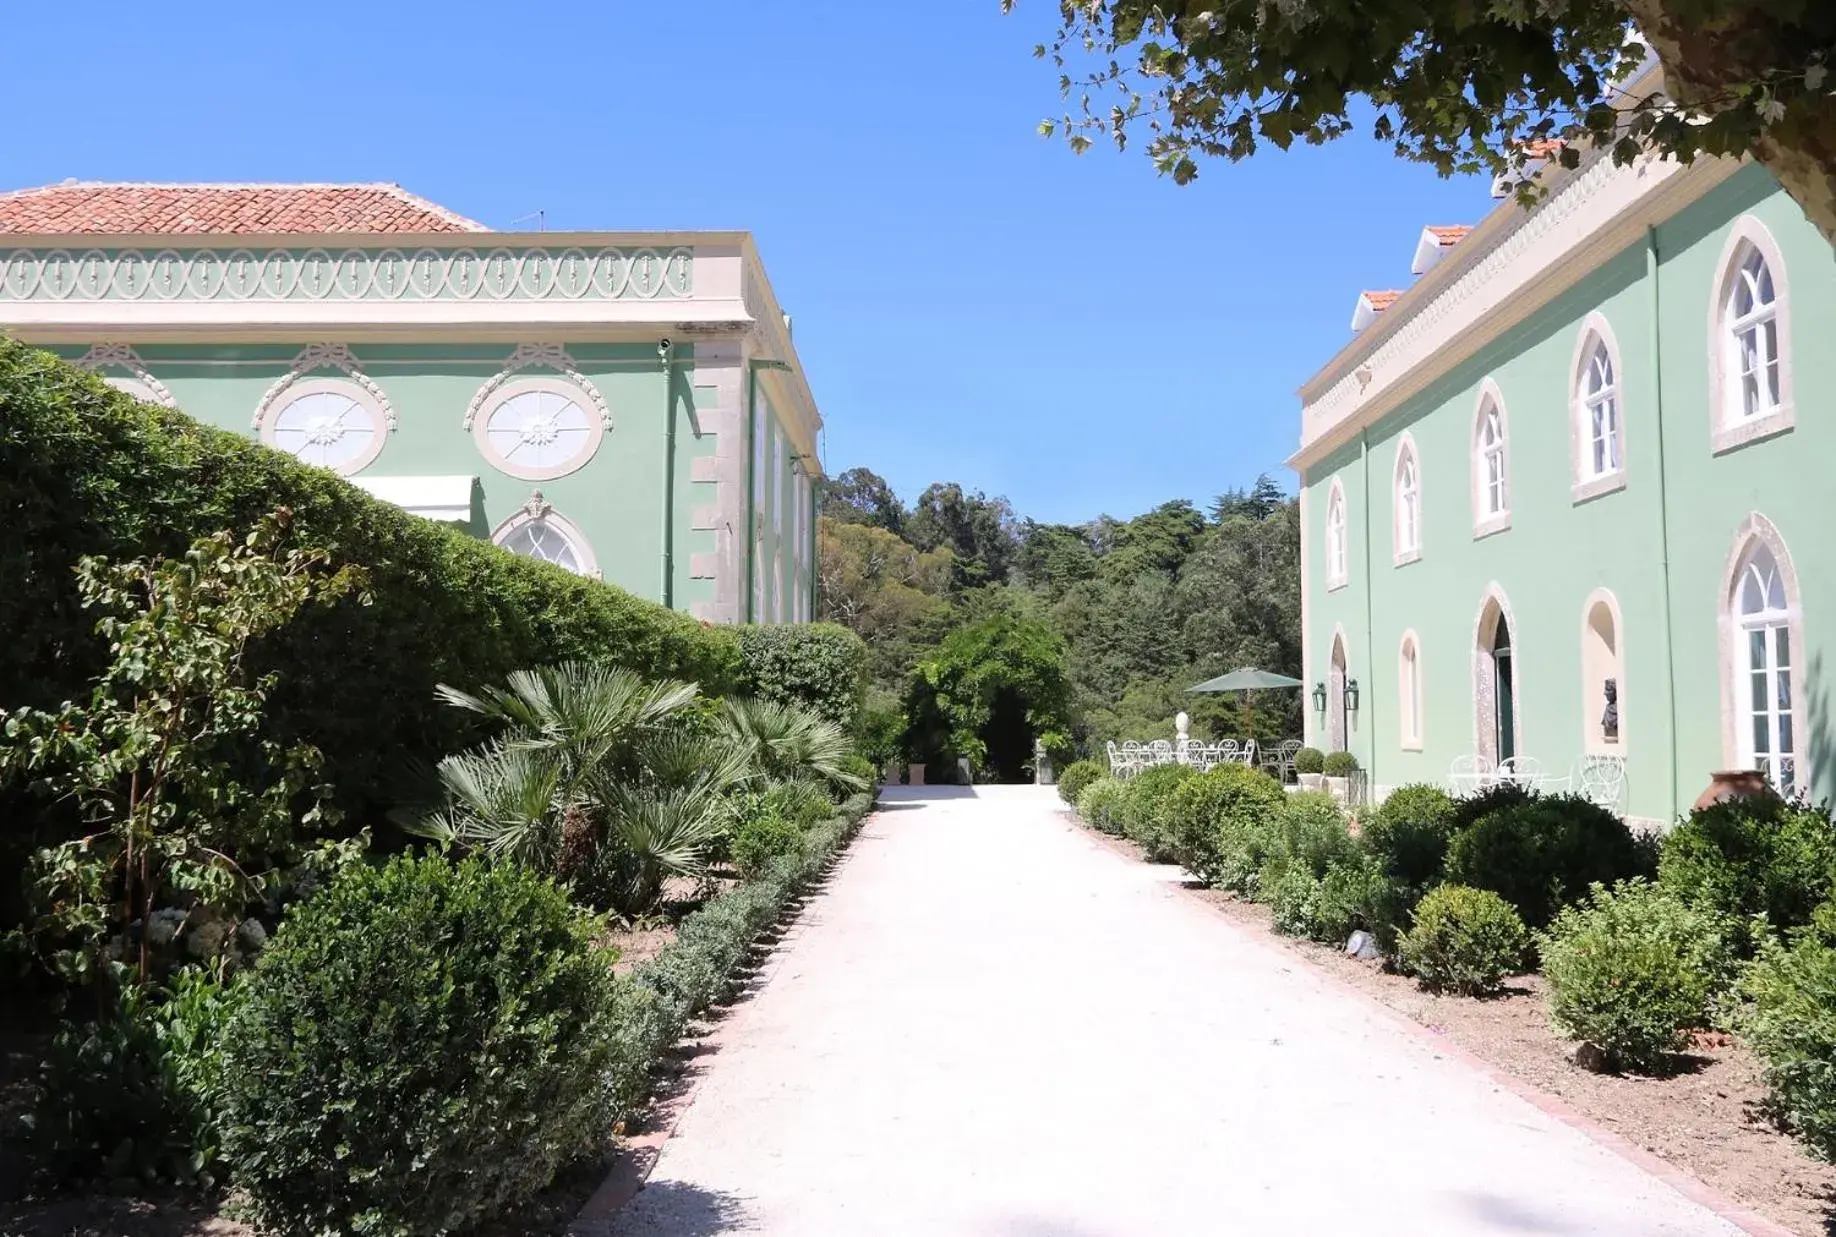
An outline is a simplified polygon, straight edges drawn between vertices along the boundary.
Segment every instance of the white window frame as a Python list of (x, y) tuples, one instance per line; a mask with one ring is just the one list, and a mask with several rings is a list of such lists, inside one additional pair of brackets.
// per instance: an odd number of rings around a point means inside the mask
[(493, 544), (514, 554), (505, 544), (528, 525), (539, 523), (558, 533), (568, 542), (580, 567), (579, 575), (585, 578), (600, 579), (601, 572), (590, 543), (578, 526), (555, 510), (538, 490), (514, 513), (493, 530), (491, 540)]
[(1392, 501), (1393, 513), (1393, 564), (1398, 567), (1418, 561), (1421, 556), (1423, 534), (1420, 461), (1411, 434), (1405, 433), (1399, 442), (1393, 469)]
[[(1471, 483), (1475, 539), (1508, 529), (1511, 524), (1510, 436), (1508, 414), (1502, 394), (1494, 381), (1488, 378), (1482, 385), (1474, 413), (1471, 438)], [(1496, 424), (1496, 443), (1487, 443), (1488, 427)], [(1493, 476), (1495, 456), (1497, 476)]]
[[(1770, 231), (1752, 215), (1744, 215), (1732, 225), (1719, 261), (1709, 311), (1711, 449), (1716, 455), (1791, 430), (1795, 424), (1791, 306), (1785, 259)], [(1777, 401), (1748, 414), (1742, 389), (1742, 352), (1740, 338), (1747, 330), (1759, 330), (1769, 319), (1773, 325), (1778, 355), (1767, 362), (1777, 361)], [(1748, 264), (1756, 258), (1765, 263), (1775, 295), (1772, 304), (1735, 319), (1733, 306)]]
[(1405, 631), (1399, 644), (1398, 661), (1399, 685), (1400, 739), (1399, 744), (1402, 750), (1420, 752), (1424, 748), (1425, 709), (1422, 694), (1423, 678), (1420, 641), (1415, 631), (1411, 629)]
[(291, 382), (261, 409), (259, 427), (260, 440), (268, 446), (312, 466), (319, 466), (298, 456), (280, 444), (277, 437), (277, 425), (283, 414), (301, 399), (318, 394), (332, 393), (349, 399), (370, 414), (373, 433), (363, 453), (327, 470), (342, 476), (352, 476), (360, 473), (377, 459), (384, 447), (392, 427), (389, 409), (364, 385), (345, 377), (314, 377)]
[[(1778, 529), (1764, 516), (1755, 511), (1740, 525), (1727, 563), (1720, 602), (1724, 753), (1733, 768), (1759, 768), (1782, 790), (1809, 791), (1812, 785), (1804, 661), (1806, 656), (1799, 586), (1792, 560)], [(1751, 614), (1743, 609), (1743, 594), (1754, 559), (1762, 548), (1771, 559), (1784, 604)], [(1766, 723), (1768, 746), (1763, 762), (1754, 739), (1755, 712), (1752, 702), (1752, 675), (1766, 675)], [(1757, 633), (1762, 636), (1765, 662), (1757, 668), (1752, 661), (1752, 636)], [(1785, 744), (1780, 718), (1789, 716), (1790, 742)], [(1782, 636), (1787, 666), (1779, 669)]]
[(1326, 578), (1328, 591), (1335, 591), (1345, 587), (1349, 581), (1349, 544), (1348, 521), (1344, 490), (1341, 480), (1335, 476), (1330, 485), (1324, 529)]
[[(514, 379), (501, 384), (478, 404), (472, 422), (472, 430), (477, 450), (496, 470), (517, 479), (533, 481), (550, 480), (577, 472), (590, 463), (601, 446), (606, 426), (596, 400), (581, 386), (563, 377), (531, 376)], [(498, 451), (489, 434), (492, 416), (508, 402), (522, 395), (544, 393), (568, 400), (586, 416), (588, 435), (582, 447), (567, 459), (557, 464), (539, 467), (513, 462)]]
[[(1579, 333), (1571, 367), (1570, 426), (1571, 463), (1573, 470), (1571, 499), (1578, 504), (1624, 488), (1626, 482), (1625, 373), (1614, 333), (1604, 314), (1590, 313)], [(1595, 415), (1603, 408), (1611, 418), (1611, 427), (1604, 441), (1610, 457), (1607, 467), (1596, 467)], [(1593, 384), (1603, 363), (1608, 381), (1598, 388)]]

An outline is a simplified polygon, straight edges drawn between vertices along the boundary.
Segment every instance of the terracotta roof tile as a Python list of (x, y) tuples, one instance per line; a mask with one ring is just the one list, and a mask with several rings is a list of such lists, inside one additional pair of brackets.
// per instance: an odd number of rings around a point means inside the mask
[(487, 231), (484, 226), (389, 184), (159, 184), (68, 182), (58, 185), (0, 193), (0, 234), (61, 234), (84, 235), (165, 234), (221, 235), (230, 234), (406, 233)]
[(1444, 246), (1452, 245), (1462, 240), (1472, 231), (1471, 227), (1466, 225), (1438, 226), (1429, 225), (1426, 230), (1435, 237), (1438, 243)]
[(1401, 291), (1395, 290), (1381, 290), (1377, 291), (1367, 290), (1361, 293), (1361, 297), (1368, 303), (1374, 311), (1380, 312), (1388, 308), (1402, 295)]

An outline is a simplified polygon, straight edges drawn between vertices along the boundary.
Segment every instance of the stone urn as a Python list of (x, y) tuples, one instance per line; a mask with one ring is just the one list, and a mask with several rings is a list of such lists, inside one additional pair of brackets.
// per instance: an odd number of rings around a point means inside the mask
[(1317, 773), (1298, 773), (1296, 776), (1301, 789), (1308, 791), (1318, 791), (1323, 789), (1327, 783), (1323, 774)]
[(1694, 802), (1692, 810), (1701, 810), (1715, 804), (1739, 799), (1774, 796), (1776, 792), (1763, 774), (1755, 770), (1725, 770), (1712, 773), (1709, 785)]
[(925, 786), (925, 764), (921, 762), (913, 762), (908, 764), (908, 784), (912, 786)]

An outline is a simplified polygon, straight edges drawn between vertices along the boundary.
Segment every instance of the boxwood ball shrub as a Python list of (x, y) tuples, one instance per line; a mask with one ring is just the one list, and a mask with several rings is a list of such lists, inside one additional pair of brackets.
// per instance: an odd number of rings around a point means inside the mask
[(1505, 978), (1519, 970), (1530, 942), (1526, 927), (1514, 909), (1493, 891), (1446, 883), (1430, 891), (1415, 907), (1413, 926), (1400, 938), (1400, 963), (1428, 989), (1477, 996), (1496, 992)]
[(1317, 932), (1321, 883), (1303, 866), (1287, 865), (1269, 868), (1267, 878), (1260, 882), (1259, 899), (1271, 907), (1275, 931), (1289, 936), (1312, 937)]
[(1321, 879), (1332, 865), (1357, 863), (1359, 855), (1357, 845), (1350, 835), (1344, 814), (1334, 796), (1323, 792), (1301, 792), (1290, 795), (1284, 793), (1274, 818), (1276, 828), (1272, 842), (1273, 857), (1304, 868), (1316, 879)]
[(1077, 807), (1078, 813), (1087, 825), (1107, 834), (1120, 835), (1123, 829), (1116, 814), (1127, 795), (1126, 783), (1110, 778), (1102, 778), (1087, 786), (1079, 796)]
[[(1744, 922), (1763, 914), (1771, 930), (1779, 933), (1809, 924), (1816, 909), (1836, 892), (1836, 826), (1824, 810), (1767, 795), (1724, 802), (1693, 812), (1663, 837), (1659, 861), (1659, 883), (1685, 902)], [(1743, 948), (1750, 948), (1750, 934), (1744, 933)]]
[(1355, 756), (1347, 751), (1334, 751), (1323, 755), (1321, 771), (1327, 777), (1345, 777), (1358, 770), (1359, 766)]
[(1058, 793), (1063, 802), (1075, 807), (1084, 788), (1097, 780), (1110, 776), (1106, 762), (1092, 759), (1075, 761), (1063, 769), (1059, 774), (1057, 786)]
[(1309, 747), (1303, 747), (1296, 752), (1293, 762), (1293, 767), (1297, 773), (1310, 774), (1318, 774), (1323, 772), (1325, 756), (1320, 750)]
[(1209, 883), (1218, 879), (1223, 839), (1247, 829), (1265, 828), (1284, 807), (1285, 793), (1274, 779), (1257, 769), (1231, 761), (1186, 780), (1175, 789), (1166, 807), (1167, 830), (1173, 858), (1192, 874)]
[(1582, 797), (1525, 795), (1515, 802), (1504, 800), (1450, 839), (1444, 870), (1447, 881), (1492, 890), (1510, 902), (1530, 927), (1544, 928), (1562, 905), (1583, 896), (1591, 884), (1613, 882), (1650, 873), (1650, 851), (1613, 812)]
[(868, 651), (861, 637), (847, 628), (832, 623), (760, 624), (738, 629), (739, 659), (736, 688), (742, 694), (807, 708), (848, 732), (855, 730), (865, 704), (868, 676)]
[(1172, 795), (1182, 783), (1198, 775), (1189, 765), (1167, 764), (1144, 770), (1123, 783), (1126, 791), (1117, 812), (1124, 835), (1141, 846), (1151, 862), (1167, 862), (1173, 859), (1166, 809)]
[(1732, 974), (1729, 951), (1718, 918), (1688, 906), (1647, 880), (1628, 880), (1611, 888), (1596, 884), (1587, 900), (1564, 909), (1540, 938), (1543, 971), (1549, 983), (1551, 1021), (1563, 1033), (1598, 1048), (1607, 1067), (1645, 1071), (1660, 1068), (1667, 1056), (1687, 1046), (1689, 1030), (1708, 1024), (1711, 1000), (1726, 987)]
[(1742, 1029), (1748, 1041), (1762, 1059), (1770, 1109), (1780, 1121), (1826, 1159), (1836, 1159), (1836, 946), (1836, 904), (1823, 911), (1825, 931), (1805, 932), (1790, 949), (1777, 939), (1765, 942), (1759, 959), (1746, 976), (1745, 991), (1753, 1010)]
[(598, 922), (574, 910), (553, 883), (511, 863), (402, 856), (379, 868), (354, 866), (288, 914), (253, 970), (224, 1036), (224, 1158), (262, 1225), (286, 1232), (429, 1235), (464, 1229), (502, 1212), (549, 1184), (560, 1166), (596, 1148), (611, 1130), (618, 1045), (612, 1022), (619, 986), (607, 955), (592, 944)]
[(1358, 842), (1385, 874), (1408, 887), (1424, 892), (1441, 878), (1454, 814), (1454, 802), (1439, 786), (1416, 784), (1397, 787), (1363, 823)]
[(760, 874), (773, 859), (796, 852), (803, 845), (804, 831), (799, 824), (771, 809), (750, 815), (741, 821), (733, 833), (730, 850), (733, 865), (742, 877), (750, 879)]

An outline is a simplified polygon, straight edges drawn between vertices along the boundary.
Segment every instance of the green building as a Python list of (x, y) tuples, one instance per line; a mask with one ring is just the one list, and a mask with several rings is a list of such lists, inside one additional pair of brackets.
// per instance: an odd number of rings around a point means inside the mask
[(1552, 787), (1590, 790), (1642, 823), (1669, 822), (1723, 769), (1760, 769), (1779, 787), (1823, 798), (1836, 791), (1829, 662), (1836, 644), (1836, 254), (1765, 170), (1744, 161), (1642, 161), (1622, 168), (1593, 151), (1574, 170), (1542, 169), (1548, 194), (1531, 210), (1507, 201), (1475, 227), (1425, 231), (1407, 291), (1361, 295), (1351, 342), (1302, 388), (1301, 476), (1308, 741), (1357, 756), (1374, 794), (1417, 780), (1470, 785), (1509, 758)]
[(166, 185), (70, 183), (0, 194), (0, 328), (92, 368), (117, 387), (335, 470), (376, 495), (431, 518), (461, 522), (510, 551), (533, 555), (713, 621), (799, 621), (811, 617), (814, 573), (813, 480), (820, 475), (820, 417), (752, 238), (746, 233), (495, 232), (391, 185)]

